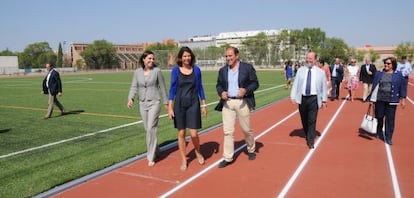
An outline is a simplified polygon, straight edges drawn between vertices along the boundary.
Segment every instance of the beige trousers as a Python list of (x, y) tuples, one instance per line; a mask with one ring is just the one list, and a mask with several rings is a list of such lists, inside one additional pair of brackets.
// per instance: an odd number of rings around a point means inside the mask
[(64, 112), (64, 108), (63, 106), (58, 100), (56, 95), (51, 95), (50, 93), (50, 89), (49, 91), (48, 108), (47, 112), (45, 116), (46, 117), (51, 117), (51, 116), (53, 112), (53, 106), (56, 105), (59, 109), (62, 112), (60, 113)]
[(362, 98), (364, 102), (370, 93), (372, 88), (372, 84), (364, 83), (363, 84), (363, 96)]
[(245, 100), (241, 99), (229, 99), (224, 103), (222, 113), (223, 127), (224, 137), (223, 154), (224, 160), (230, 162), (233, 160), (234, 150), (234, 139), (235, 123), (237, 118), (238, 118), (241, 130), (244, 134), (244, 138), (247, 145), (247, 150), (250, 154), (255, 152), (255, 143), (252, 129), (250, 127), (250, 109), (247, 104)]

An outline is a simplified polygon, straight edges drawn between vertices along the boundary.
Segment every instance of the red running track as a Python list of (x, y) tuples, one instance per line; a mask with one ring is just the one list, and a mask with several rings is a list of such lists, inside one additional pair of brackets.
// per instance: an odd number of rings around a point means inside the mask
[[(190, 164), (186, 171), (179, 170), (180, 158), (176, 148), (166, 151), (159, 162), (153, 167), (148, 167), (146, 159), (140, 160), (57, 194), (53, 197), (197, 197), (344, 197), (414, 197), (414, 151), (412, 142), (414, 135), (409, 129), (414, 113), (414, 86), (411, 81), (408, 89), (409, 99), (405, 109), (397, 107), (396, 126), (393, 139), (394, 145), (388, 146), (374, 136), (360, 132), (359, 127), (368, 104), (357, 100), (352, 102), (344, 100), (329, 101), (327, 109), (320, 110), (318, 115), (317, 130), (320, 135), (316, 140), (315, 149), (309, 150), (305, 141), (296, 104), (292, 105), (289, 100), (285, 99), (253, 113), (252, 118), (252, 126), (257, 139), (257, 158), (253, 161), (247, 160), (242, 133), (236, 128), (236, 149), (239, 148), (233, 164), (223, 169), (216, 168), (221, 159), (223, 138), (221, 126), (201, 136), (201, 150), (206, 159), (206, 165), (199, 165), (195, 159), (192, 144), (188, 146)], [(361, 97), (362, 85), (357, 92), (357, 98)], [(341, 95), (346, 96), (346, 90), (342, 90)]]

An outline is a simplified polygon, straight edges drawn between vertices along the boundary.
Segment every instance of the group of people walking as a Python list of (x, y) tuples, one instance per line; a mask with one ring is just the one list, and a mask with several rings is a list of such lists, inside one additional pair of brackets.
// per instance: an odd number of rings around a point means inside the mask
[[(293, 80), (292, 67), (287, 69), (289, 79), (287, 88), (291, 89), (290, 97), (293, 104), (298, 105), (301, 121), (307, 144), (310, 149), (314, 148), (318, 110), (327, 107), (328, 95), (332, 101), (339, 98), (340, 86), (346, 73), (346, 87), (349, 91), (350, 98), (353, 102), (358, 83), (362, 81), (364, 90), (362, 100), (375, 104), (375, 116), (378, 120), (377, 134), (379, 138), (383, 138), (387, 144), (392, 145), (392, 138), (394, 130), (396, 108), (399, 103), (404, 107), (407, 94), (408, 76), (412, 70), (405, 56), (399, 65), (394, 57), (384, 58), (384, 69), (378, 71), (367, 56), (364, 66), (356, 67), (356, 59), (351, 59), (349, 66), (345, 67), (339, 58), (336, 58), (334, 63), (329, 66), (325, 66), (324, 62), (318, 60), (316, 52), (307, 52), (306, 57), (306, 64), (298, 69)], [(134, 71), (127, 102), (128, 109), (133, 107), (136, 95), (138, 95), (140, 113), (146, 133), (147, 158), (148, 166), (154, 166), (160, 151), (157, 140), (157, 133), (161, 107), (164, 106), (177, 131), (179, 152), (181, 157), (180, 169), (184, 171), (188, 165), (185, 139), (187, 130), (189, 131), (198, 163), (203, 166), (205, 160), (200, 148), (200, 139), (197, 130), (202, 128), (202, 116), (207, 117), (207, 105), (202, 80), (201, 70), (196, 64), (196, 59), (191, 49), (183, 46), (179, 51), (175, 61), (177, 65), (171, 69), (171, 80), (168, 95), (165, 81), (160, 69), (155, 64), (155, 54), (151, 51), (145, 51), (139, 59), (139, 68)], [(220, 100), (215, 110), (222, 112), (223, 130), (223, 159), (217, 167), (223, 168), (233, 163), (234, 151), (234, 136), (236, 119), (238, 120), (247, 145), (248, 160), (256, 160), (256, 146), (253, 133), (250, 124), (250, 113), (255, 107), (255, 100), (254, 91), (258, 89), (259, 83), (254, 67), (250, 64), (240, 61), (239, 50), (234, 47), (227, 47), (225, 53), (226, 65), (220, 68), (217, 79), (216, 90)], [(62, 95), (62, 88), (59, 73), (53, 69), (53, 64), (49, 63), (45, 65), (48, 71), (43, 82), (43, 93), (49, 95), (49, 107), (44, 119), (50, 118), (54, 105), (59, 107), (61, 114), (65, 114), (63, 106), (57, 99), (56, 95)], [(385, 131), (381, 134), (383, 127), (385, 121)]]
[(342, 82), (344, 82), (349, 95), (347, 100), (354, 101), (355, 97), (355, 92), (361, 81), (363, 85), (363, 91), (362, 102), (368, 102), (374, 106), (374, 115), (378, 122), (377, 127), (377, 137), (384, 140), (387, 144), (392, 145), (392, 137), (394, 132), (396, 108), (399, 103), (404, 109), (407, 93), (408, 79), (412, 69), (411, 65), (407, 60), (406, 56), (402, 56), (402, 60), (399, 64), (396, 58), (392, 57), (383, 58), (384, 68), (378, 71), (375, 65), (371, 63), (371, 58), (365, 57), (365, 64), (358, 67), (355, 59), (351, 58), (349, 66), (344, 66), (340, 59), (336, 58), (334, 63), (327, 68), (322, 61), (318, 61), (318, 67), (314, 67), (314, 62), (316, 58), (316, 54), (311, 52), (306, 55), (306, 66), (299, 69), (291, 91), (291, 99), (294, 104), (298, 104), (303, 128), (309, 148), (314, 148), (314, 143), (316, 120), (319, 107), (320, 108), (326, 107), (327, 93), (327, 87), (331, 86), (329, 95), (332, 101), (339, 99), (340, 87)]
[[(155, 60), (154, 53), (150, 51), (145, 51), (139, 59), (141, 67), (135, 71), (130, 90), (127, 104), (128, 108), (132, 108), (135, 96), (138, 91), (140, 112), (146, 133), (147, 153), (148, 166), (154, 166), (159, 150), (157, 142), (157, 127), (160, 113), (161, 101), (165, 106), (169, 118), (174, 121), (174, 126), (177, 130), (178, 138), (178, 145), (181, 158), (181, 162), (180, 169), (184, 171), (188, 165), (185, 139), (187, 130), (189, 131), (198, 163), (202, 166), (205, 162), (204, 157), (200, 150), (200, 140), (198, 134), (198, 129), (202, 128), (202, 116), (207, 117), (207, 105), (202, 80), (201, 70), (195, 63), (196, 61), (195, 56), (190, 48), (186, 47), (182, 47), (178, 53), (176, 60), (177, 66), (173, 67), (171, 73), (171, 80), (168, 98), (164, 79), (159, 68), (155, 66), (154, 61)], [(260, 86), (253, 65), (239, 61), (239, 50), (234, 47), (228, 47), (225, 53), (227, 64), (219, 70), (216, 86), (220, 101), (215, 109), (222, 111), (224, 137), (223, 154), (223, 161), (219, 164), (219, 168), (223, 168), (232, 163), (234, 154), (234, 140), (235, 124), (236, 118), (238, 119), (246, 140), (249, 160), (255, 160), (255, 143), (252, 131), (250, 125), (250, 112), (255, 106), (254, 91)]]

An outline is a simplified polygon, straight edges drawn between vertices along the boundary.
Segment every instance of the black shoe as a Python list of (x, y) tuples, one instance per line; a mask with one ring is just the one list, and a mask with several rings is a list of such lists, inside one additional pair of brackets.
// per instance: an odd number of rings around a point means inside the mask
[(223, 168), (231, 164), (233, 162), (229, 162), (224, 160), (222, 161), (218, 164), (218, 168)]
[(248, 153), (248, 160), (255, 160), (256, 158), (256, 153)]
[(378, 134), (376, 136), (377, 139), (383, 140), (383, 136)]
[(393, 145), (392, 141), (390, 140), (386, 140), (386, 143), (389, 145)]
[(309, 144), (308, 142), (307, 146), (308, 144), (309, 149), (314, 149), (314, 144)]

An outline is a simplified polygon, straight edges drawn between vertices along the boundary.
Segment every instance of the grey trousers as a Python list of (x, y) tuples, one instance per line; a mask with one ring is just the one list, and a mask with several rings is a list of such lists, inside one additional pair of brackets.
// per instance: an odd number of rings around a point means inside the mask
[(143, 122), (144, 128), (146, 132), (147, 157), (148, 161), (154, 162), (155, 158), (155, 154), (158, 150), (157, 135), (158, 123), (160, 111), (160, 101), (140, 101), (139, 105), (140, 107), (140, 112)]
[(64, 108), (63, 106), (58, 100), (56, 95), (51, 95), (49, 90), (48, 108), (47, 113), (45, 117), (51, 117), (52, 113), (53, 113), (53, 109), (54, 105), (56, 105), (62, 113), (63, 111), (64, 113)]

